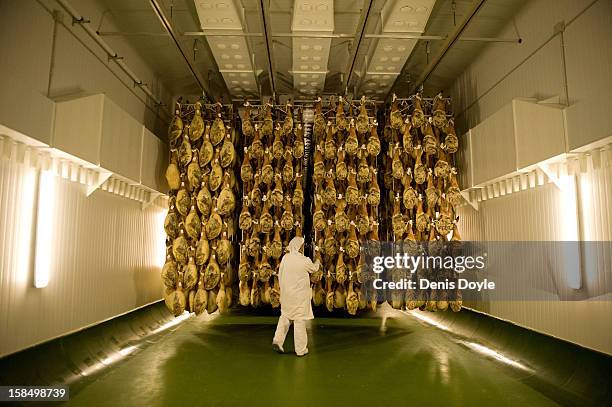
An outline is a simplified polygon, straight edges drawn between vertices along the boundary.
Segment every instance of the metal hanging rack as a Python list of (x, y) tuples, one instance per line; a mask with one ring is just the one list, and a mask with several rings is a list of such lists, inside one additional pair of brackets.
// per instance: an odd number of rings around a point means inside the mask
[[(250, 118), (254, 124), (258, 124), (263, 123), (265, 117), (266, 111), (269, 107), (272, 107), (272, 112), (279, 112), (283, 115), (287, 116), (287, 104), (253, 104), (249, 103), (249, 107), (251, 108), (251, 113)], [(303, 116), (303, 106), (298, 104), (290, 103), (292, 107), (292, 114), (294, 118), (298, 113)], [(279, 118), (274, 121), (279, 121)], [(301, 124), (304, 126), (304, 123)]]
[(218, 108), (221, 107), (223, 114), (223, 119), (224, 123), (228, 124), (235, 124), (236, 121), (234, 115), (234, 104), (210, 103), (206, 103), (205, 101), (201, 100), (192, 103), (190, 102), (183, 103), (179, 97), (175, 105), (179, 110), (180, 114), (183, 119), (190, 117), (195, 113), (196, 108), (196, 104), (200, 104), (201, 110), (209, 112), (216, 113)]
[[(396, 100), (398, 103), (400, 112), (404, 113), (413, 108), (414, 102), (417, 96), (416, 94), (406, 98), (397, 98)], [(426, 111), (430, 111), (433, 106), (433, 103), (436, 97), (422, 97), (420, 98), (422, 106)], [(446, 105), (452, 107), (450, 97), (442, 97)], [(453, 118), (454, 116), (452, 112), (446, 114), (446, 117)], [(428, 118), (432, 115), (424, 112), (424, 116)]]

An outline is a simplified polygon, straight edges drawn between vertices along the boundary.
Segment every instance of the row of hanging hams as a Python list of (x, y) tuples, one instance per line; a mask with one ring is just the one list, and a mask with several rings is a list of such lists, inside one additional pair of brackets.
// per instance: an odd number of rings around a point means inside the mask
[[(385, 209), (387, 219), (391, 219), (388, 239), (396, 243), (395, 248), (411, 255), (427, 254), (431, 256), (446, 253), (457, 249), (460, 238), (457, 228), (456, 208), (462, 201), (457, 179), (457, 171), (454, 164), (459, 145), (453, 121), (446, 112), (447, 101), (440, 93), (427, 104), (420, 94), (416, 94), (402, 105), (394, 95), (385, 126), (384, 136), (388, 149), (383, 159), (384, 185), (390, 204)], [(395, 309), (426, 309), (431, 311), (451, 309), (458, 312), (461, 307), (461, 291), (449, 293), (444, 290), (393, 290), (390, 302)], [(421, 267), (413, 275), (402, 270), (391, 270), (392, 280), (404, 278), (440, 280), (456, 278), (455, 271)]]
[(313, 302), (315, 306), (325, 306), (328, 310), (345, 309), (351, 316), (366, 308), (375, 310), (378, 302), (377, 292), (367, 280), (365, 271), (366, 256), (361, 247), (365, 241), (378, 241), (378, 207), (380, 199), (377, 170), (377, 157), (381, 149), (381, 143), (377, 133), (377, 123), (369, 118), (365, 96), (361, 100), (357, 113), (353, 109), (353, 105), (340, 97), (337, 106), (324, 114), (321, 98), (316, 101), (313, 127), (314, 165), (313, 172), (314, 192), (313, 227), (316, 258), (323, 264), (318, 272), (311, 275)]
[(202, 103), (182, 104), (176, 103), (175, 115), (169, 129), (170, 163), (165, 173), (169, 188), (169, 206), (164, 225), (167, 247), (166, 259), (161, 275), (165, 288), (164, 299), (169, 310), (175, 315), (180, 315), (186, 310), (200, 314), (205, 311), (212, 313), (218, 309), (222, 312), (228, 309), (232, 302), (232, 285), (235, 275), (232, 260), (234, 256), (233, 237), (236, 233), (237, 225), (235, 213), (237, 192), (239, 187), (235, 173), (236, 153), (235, 146), (237, 132), (231, 125), (231, 117), (223, 117), (223, 106), (219, 103), (204, 112)]
[(243, 185), (243, 202), (238, 224), (242, 234), (238, 272), (239, 284), (239, 301), (241, 305), (256, 307), (267, 305), (276, 308), (280, 306), (280, 289), (277, 275), (281, 259), (290, 240), (295, 236), (303, 236), (303, 213), (304, 193), (303, 188), (304, 176), (303, 159), (305, 150), (304, 139), (304, 128), (300, 109), (294, 110), (292, 105), (280, 106), (266, 105), (261, 108), (261, 114), (257, 114), (258, 108), (246, 102), (242, 120), (242, 132), (245, 138), (244, 155), (240, 170), (240, 174)]

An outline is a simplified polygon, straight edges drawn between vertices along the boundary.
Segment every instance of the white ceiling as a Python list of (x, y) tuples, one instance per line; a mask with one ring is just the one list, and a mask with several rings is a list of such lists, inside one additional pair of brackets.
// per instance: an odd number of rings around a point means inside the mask
[[(315, 8), (299, 7), (294, 18), (294, 2), (309, 5), (308, 1), (292, 0), (265, 0), (269, 11), (268, 34), (272, 34), (271, 41), (276, 93), (297, 98), (310, 96), (307, 92), (343, 94), (342, 83), (350, 67), (355, 34), (360, 21), (362, 7), (370, 0), (324, 0), (312, 2)], [(219, 97), (228, 89), (234, 99), (242, 95), (271, 94), (265, 36), (243, 36), (235, 38), (212, 37), (207, 41), (205, 36), (180, 35), (181, 46), (189, 52), (198, 70), (208, 79), (211, 93)], [(171, 39), (164, 31), (148, 0), (99, 0), (108, 10), (107, 17), (119, 31), (105, 39), (111, 44), (116, 37), (126, 38), (139, 54), (155, 68), (160, 78), (174, 95), (188, 95), (200, 93), (197, 84)], [(443, 40), (380, 39), (363, 37), (359, 43), (348, 91), (369, 94), (383, 100), (391, 90), (401, 95), (407, 92), (411, 84), (427, 65), (427, 46), (431, 55), (435, 54)], [(396, 32), (421, 32), (425, 35), (445, 36), (454, 30), (454, 21), (459, 22), (470, 6), (472, 0), (373, 0), (364, 33), (373, 34)], [(233, 29), (253, 34), (264, 32), (259, 0), (227, 0), (230, 16), (220, 17), (201, 7), (199, 17), (196, 3), (216, 3), (218, 0), (160, 0), (176, 31), (182, 33), (201, 31), (201, 25), (207, 25), (205, 29)], [(520, 46), (516, 44), (457, 41), (425, 83), (425, 93), (436, 93), (447, 88), (477, 54), (487, 45), (503, 47)], [(487, 0), (465, 31), (464, 36), (494, 37), (527, 0)], [(308, 64), (301, 63), (307, 54), (301, 44), (322, 45), (322, 56), (329, 56), (318, 61), (319, 69), (327, 71), (325, 78), (295, 78), (291, 72)], [(326, 20), (324, 7), (316, 14), (318, 4), (333, 4), (333, 19), (316, 28), (318, 34), (328, 32), (343, 34), (342, 38), (301, 39), (274, 35), (315, 30), (311, 27)], [(223, 65), (225, 53), (220, 45), (239, 47), (243, 66), (248, 75), (230, 77)], [(395, 75), (374, 75), (377, 70), (386, 73), (392, 65), (394, 72), (402, 72), (396, 80)], [(385, 55), (384, 49), (392, 46), (394, 50)], [(105, 32), (104, 21), (98, 31)], [(312, 72), (312, 58), (307, 70)], [(367, 66), (365, 61), (374, 61)], [(363, 77), (364, 72), (372, 73)], [(453, 20), (453, 2), (455, 13)]]

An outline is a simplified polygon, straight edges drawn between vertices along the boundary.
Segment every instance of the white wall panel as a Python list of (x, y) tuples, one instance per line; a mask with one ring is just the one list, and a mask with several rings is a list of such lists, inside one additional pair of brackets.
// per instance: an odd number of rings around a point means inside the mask
[[(455, 82), (450, 91), (453, 100), (454, 110), (459, 115), (458, 120), (459, 128), (463, 131), (474, 126), (512, 100), (519, 97), (544, 99), (555, 96), (564, 96), (561, 41), (558, 35), (548, 42), (554, 31), (554, 27), (557, 23), (570, 20), (590, 4), (591, 0), (538, 0), (527, 2), (514, 18), (500, 33), (500, 37), (516, 37), (515, 23), (520, 35), (523, 40), (521, 44), (491, 44), (478, 56)], [(599, 45), (603, 39), (603, 38), (579, 46), (601, 50), (606, 49)], [(585, 18), (583, 13), (572, 25)], [(585, 82), (591, 78), (584, 77)], [(607, 1), (599, 0), (599, 4)], [(572, 96), (570, 88), (570, 100)]]
[(64, 101), (59, 101), (56, 103), (53, 140), (51, 146), (67, 153), (96, 165), (100, 165), (100, 150), (103, 126), (104, 103), (105, 97), (103, 94), (96, 94), (72, 100)]
[(595, 141), (605, 136), (612, 135), (612, 119), (609, 93), (612, 88), (612, 15), (612, 1), (600, 0), (565, 30), (565, 49), (567, 64), (568, 91), (570, 96), (570, 106), (567, 110), (568, 135), (570, 147), (573, 149)]
[[(0, 73), (0, 124), (21, 132), (44, 143), (49, 144), (52, 132), (53, 102), (46, 97), (51, 52), (50, 43), (53, 21), (45, 11), (33, 2), (23, 2), (17, 7), (18, 2), (1, 1), (0, 6)], [(19, 38), (27, 38), (29, 41), (15, 41)], [(26, 20), (30, 24), (23, 24)]]
[(516, 149), (514, 133), (513, 108), (511, 103), (510, 103), (472, 129), (470, 138), (472, 151), (472, 161), (471, 166), (474, 185), (478, 185), (515, 171), (517, 170), (516, 155)]
[[(515, 50), (504, 47), (487, 48), (482, 54), (458, 79), (451, 90), (451, 94), (460, 129), (464, 130), (475, 126), (510, 102), (515, 98), (528, 98), (545, 99), (563, 94), (563, 78), (561, 64), (561, 50), (559, 38), (555, 38), (536, 53), (526, 62), (513, 71), (514, 65), (518, 64), (523, 56)], [(507, 72), (499, 73), (499, 76), (491, 77), (492, 73), (498, 70), (503, 61), (507, 60), (507, 54), (514, 55), (516, 59), (507, 62), (504, 66)], [(497, 83), (505, 74), (509, 75), (502, 81)], [(508, 37), (516, 34), (506, 33)]]
[(116, 103), (115, 103), (105, 96), (104, 101), (104, 109), (102, 121), (102, 136), (100, 150), (100, 165), (104, 168), (134, 181), (140, 182), (141, 159), (143, 138), (143, 125), (136, 120), (119, 107)]
[[(145, 108), (145, 94), (133, 85), (131, 80), (113, 62), (109, 62), (105, 53), (78, 25), (72, 25), (69, 16), (63, 11), (63, 25), (58, 25), (55, 40), (52, 11), (62, 9), (54, 0), (35, 1), (0, 1), (0, 89), (0, 123), (47, 143), (51, 134), (53, 106), (47, 97), (53, 99), (68, 95), (81, 94), (105, 93), (123, 109), (156, 134), (165, 136), (169, 118), (160, 111), (156, 115), (152, 111), (162, 109), (154, 107)], [(152, 67), (148, 66), (124, 38), (109, 38), (109, 43), (135, 73), (157, 93), (167, 106), (171, 104), (169, 96), (159, 81)], [(105, 29), (111, 31), (119, 31), (101, 3), (93, 0), (75, 0), (70, 3), (94, 25), (103, 20)]]
[(166, 192), (168, 189), (165, 173), (168, 163), (168, 146), (151, 133), (149, 130), (143, 127), (143, 142), (140, 175), (140, 179), (142, 184), (157, 191)]
[(513, 100), (515, 136), (516, 138), (516, 145), (517, 165), (519, 169), (525, 168), (556, 156), (566, 153), (564, 122), (562, 109), (520, 100)]
[[(607, 242), (612, 241), (612, 156), (609, 151), (601, 155), (599, 162), (594, 165), (593, 155), (587, 163), (587, 171), (578, 176), (578, 185), (582, 211), (581, 235), (584, 241), (602, 241)], [(587, 249), (584, 258), (584, 276), (585, 284), (607, 288), (607, 292), (612, 292), (612, 253), (592, 250)], [(607, 273), (600, 273), (599, 270), (607, 270)]]
[[(565, 58), (569, 104), (567, 111), (567, 124), (570, 150), (612, 134), (612, 119), (609, 114), (609, 102), (603, 89), (611, 89), (612, 81), (609, 73), (612, 68), (612, 54), (606, 51), (612, 46), (612, 3), (605, 0), (598, 0), (583, 13), (579, 15), (592, 1), (548, 0), (538, 0), (527, 3), (515, 17), (516, 25), (523, 40), (522, 45), (493, 44), (488, 46), (457, 79), (450, 90), (459, 127), (462, 131), (475, 126), (515, 98), (535, 98), (541, 100), (556, 96), (565, 103), (565, 75), (563, 69), (563, 49), (560, 34), (551, 39), (557, 23), (571, 21), (564, 32)], [(516, 35), (514, 24), (509, 23), (499, 35), (510, 37)]]
[(483, 219), (479, 212), (471, 206), (467, 204), (458, 208), (459, 221), (458, 226), (460, 234), (464, 240), (481, 241), (485, 240), (484, 234)]
[[(609, 0), (536, 0), (527, 2), (510, 23), (499, 34), (502, 38), (516, 35), (514, 22), (523, 40), (522, 45), (490, 44), (455, 81), (450, 91), (460, 131), (474, 127), (515, 98), (535, 98), (539, 100), (557, 96), (561, 102), (565, 102), (562, 42), (559, 34), (552, 38), (557, 22), (570, 22), (564, 34), (569, 106), (566, 110), (566, 131), (571, 149), (610, 135), (610, 101), (606, 91), (612, 87), (610, 78), (611, 57), (610, 53), (612, 4)], [(460, 210), (460, 231), (465, 240), (562, 240), (577, 233), (575, 227), (569, 227), (575, 207), (552, 183), (479, 203), (479, 212), (467, 206)], [(577, 301), (520, 302), (516, 301), (477, 304), (478, 308), (495, 316), (608, 353), (612, 354), (612, 301), (597, 296), (590, 300)], [(612, 240), (612, 177), (609, 166), (603, 164), (599, 170), (589, 164), (589, 171), (578, 176), (578, 218), (580, 222), (580, 238), (584, 240)], [(588, 253), (582, 257), (589, 260), (583, 265), (582, 282), (593, 292), (609, 292), (612, 278), (612, 263), (608, 255), (593, 259)], [(533, 275), (534, 284), (543, 276)], [(579, 13), (592, 4), (583, 14)]]
[(55, 197), (53, 207), (50, 272), (50, 278), (48, 287), (38, 289), (33, 287), (33, 276), (35, 201), (37, 190), (37, 171), (15, 162), (0, 158), (0, 294), (0, 356), (4, 355), (104, 320), (159, 299), (162, 291), (159, 276), (165, 253), (163, 226), (164, 211), (154, 205), (141, 212), (140, 203), (99, 190), (89, 197), (85, 197), (85, 186), (59, 177), (54, 177)]
[[(584, 260), (581, 273), (583, 286), (593, 298), (581, 301), (559, 301), (552, 295), (549, 301), (509, 301), (483, 302), (469, 305), (480, 310), (527, 327), (601, 351), (612, 354), (612, 339), (610, 335), (612, 328), (612, 295), (599, 293), (612, 292), (612, 260), (609, 253), (598, 251), (596, 256), (587, 247), (583, 255)], [(562, 191), (550, 182), (541, 186), (490, 200), (480, 202), (478, 212), (466, 205), (460, 209), (460, 233), (465, 240), (504, 241), (544, 241), (575, 240), (577, 234), (571, 223), (577, 223), (574, 191)], [(578, 199), (580, 222), (583, 232), (583, 240), (610, 240), (612, 234), (610, 200), (612, 196), (612, 167), (604, 165), (598, 170), (593, 170), (591, 165), (588, 172), (579, 176)], [(503, 282), (505, 287), (516, 290), (523, 290), (526, 285), (534, 288), (550, 286), (553, 274), (559, 291), (572, 292), (563, 276), (563, 263), (561, 255), (557, 258), (543, 257), (517, 267), (540, 271), (526, 276), (508, 273), (508, 279)], [(517, 259), (503, 257), (505, 253), (497, 253), (500, 263), (516, 264)], [(518, 277), (523, 279), (519, 285)]]
[(462, 190), (470, 188), (473, 186), (473, 169), (472, 162), (473, 164), (471, 141), (471, 131), (469, 131), (459, 137), (459, 149), (456, 155), (456, 166), (462, 170), (458, 172), (458, 178), (459, 186)]
[[(59, 27), (57, 34), (53, 73), (50, 90), (51, 97), (61, 97), (67, 95), (81, 94), (104, 93), (110, 98), (118, 103), (120, 107), (157, 134), (162, 135), (167, 126), (155, 117), (151, 120), (151, 116), (147, 115), (147, 110), (144, 106), (145, 93), (133, 87), (132, 80), (108, 59), (105, 52), (77, 26), (71, 26), (69, 16), (63, 14), (69, 28)], [(125, 57), (125, 62), (139, 77), (143, 82), (148, 84), (155, 93), (160, 88), (165, 104), (170, 105), (168, 97), (157, 79), (153, 69), (145, 64), (136, 51), (129, 45), (127, 41), (116, 38), (108, 41), (118, 54)], [(105, 10), (102, 3), (91, 1), (77, 1), (71, 3), (82, 14), (93, 22), (100, 21)], [(121, 30), (113, 26), (112, 18), (104, 18), (104, 24), (105, 30)], [(51, 7), (60, 8), (56, 4)]]

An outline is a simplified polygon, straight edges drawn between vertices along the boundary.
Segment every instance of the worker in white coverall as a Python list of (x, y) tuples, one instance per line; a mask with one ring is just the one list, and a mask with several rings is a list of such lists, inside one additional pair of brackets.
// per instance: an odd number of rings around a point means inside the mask
[(287, 252), (282, 258), (279, 269), (280, 296), (281, 306), (281, 315), (278, 322), (272, 345), (275, 350), (280, 353), (284, 352), (283, 345), (292, 321), (294, 325), (294, 350), (299, 357), (308, 354), (307, 343), (306, 320), (314, 319), (311, 303), (310, 273), (317, 271), (321, 265), (318, 260), (314, 263), (303, 254), (304, 237), (295, 237), (288, 243)]

